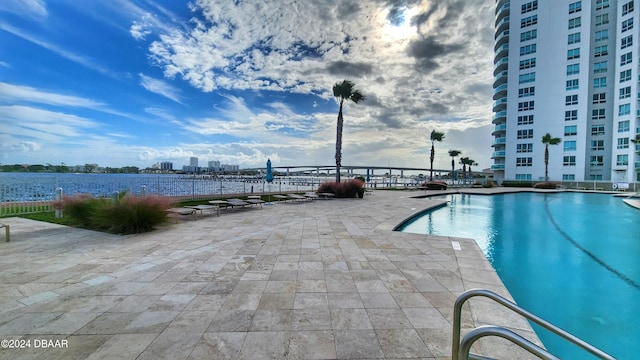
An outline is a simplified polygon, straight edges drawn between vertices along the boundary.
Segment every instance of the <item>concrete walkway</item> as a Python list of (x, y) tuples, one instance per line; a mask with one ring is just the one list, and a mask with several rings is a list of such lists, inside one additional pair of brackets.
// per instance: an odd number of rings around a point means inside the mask
[[(455, 297), (466, 289), (482, 287), (509, 296), (499, 279), (473, 240), (393, 232), (391, 228), (418, 211), (442, 204), (446, 199), (414, 199), (423, 192), (376, 191), (362, 199), (340, 199), (282, 203), (215, 214), (197, 218), (187, 217), (148, 234), (120, 236), (15, 218), (1, 219), (11, 226), (11, 243), (0, 243), (0, 339), (31, 341), (28, 349), (0, 348), (0, 359), (402, 359), (407, 358), (446, 359), (451, 357), (452, 310)], [(529, 324), (502, 311), (483, 300), (473, 300), (463, 315), (463, 326), (491, 323), (511, 326), (531, 337)], [(521, 358), (525, 356), (499, 340), (482, 340), (477, 351), (496, 357)]]

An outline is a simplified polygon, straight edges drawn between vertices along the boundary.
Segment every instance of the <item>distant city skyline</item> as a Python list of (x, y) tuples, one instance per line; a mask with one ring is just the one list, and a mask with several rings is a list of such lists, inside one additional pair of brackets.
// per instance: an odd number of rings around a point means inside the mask
[(350, 1), (319, 0), (299, 5), (282, 2), (197, 0), (191, 1), (116, 0), (85, 3), (69, 0), (11, 0), (0, 2), (0, 40), (5, 50), (0, 56), (0, 163), (99, 163), (114, 167), (131, 166), (146, 167), (164, 161), (187, 164), (190, 157), (211, 158), (243, 167), (261, 167), (269, 157), (275, 165), (334, 164), (337, 105), (330, 90), (335, 83), (350, 78), (367, 98), (359, 104), (347, 103), (344, 110), (343, 165), (360, 165), (429, 167), (429, 133), (434, 129), (445, 133), (444, 141), (436, 145), (436, 168), (450, 168), (449, 149), (457, 149), (484, 168), (491, 165), (494, 0), (399, 1)]

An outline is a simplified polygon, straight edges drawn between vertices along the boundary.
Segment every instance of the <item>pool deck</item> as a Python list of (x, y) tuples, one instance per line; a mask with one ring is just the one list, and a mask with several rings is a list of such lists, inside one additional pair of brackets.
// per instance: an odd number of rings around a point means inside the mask
[[(16, 218), (1, 219), (11, 226), (11, 243), (0, 242), (0, 339), (31, 339), (31, 348), (19, 349), (0, 348), (0, 359), (450, 359), (453, 301), (463, 291), (474, 288), (489, 289), (509, 298), (509, 294), (473, 240), (396, 232), (391, 229), (408, 217), (427, 208), (442, 205), (443, 200), (412, 198), (437, 191), (374, 191), (363, 199), (338, 199), (280, 203), (201, 216), (196, 220), (187, 216), (148, 234), (120, 236)], [(486, 324), (505, 325), (535, 340), (528, 323), (483, 299), (473, 299), (463, 312), (463, 328)], [(474, 351), (498, 358), (528, 358), (524, 353), (501, 340), (482, 339)], [(63, 347), (42, 348), (42, 340), (51, 340)], [(476, 193), (491, 193), (493, 189), (469, 189)]]

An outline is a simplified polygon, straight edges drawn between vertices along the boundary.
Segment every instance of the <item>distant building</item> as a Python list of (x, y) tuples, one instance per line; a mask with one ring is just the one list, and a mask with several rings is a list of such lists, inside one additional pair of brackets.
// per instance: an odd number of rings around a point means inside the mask
[(190, 157), (190, 162), (189, 166), (196, 168), (198, 167), (198, 158), (196, 157)]
[(209, 161), (208, 164), (208, 171), (211, 172), (220, 172), (221, 168), (220, 163), (219, 161)]
[(171, 162), (165, 161), (160, 163), (160, 169), (164, 171), (172, 171), (173, 169), (173, 163)]

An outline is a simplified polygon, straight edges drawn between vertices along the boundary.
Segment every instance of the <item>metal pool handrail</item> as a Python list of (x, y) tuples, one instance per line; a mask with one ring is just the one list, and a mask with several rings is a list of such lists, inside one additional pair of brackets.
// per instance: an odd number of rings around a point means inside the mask
[(602, 359), (615, 359), (614, 357), (577, 337), (541, 318), (493, 292), (483, 289), (473, 289), (465, 292), (457, 298), (454, 305), (453, 324), (452, 360), (456, 359), (461, 360), (470, 358), (479, 359), (485, 359), (487, 358), (469, 353), (472, 343), (484, 336), (497, 336), (502, 337), (514, 343), (524, 349), (542, 358), (549, 359), (556, 359), (556, 357), (546, 351), (528, 340), (513, 332), (502, 327), (492, 326), (482, 326), (475, 329), (466, 335), (461, 343), (460, 339), (461, 327), (461, 313), (463, 304), (472, 297), (479, 296), (486, 297), (518, 314), (534, 322), (570, 342), (580, 347), (594, 355)]

